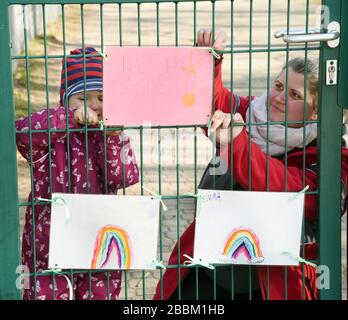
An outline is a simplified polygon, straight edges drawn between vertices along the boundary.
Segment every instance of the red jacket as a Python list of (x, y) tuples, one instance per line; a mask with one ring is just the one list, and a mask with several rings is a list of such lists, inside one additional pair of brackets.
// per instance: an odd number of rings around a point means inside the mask
[[(239, 183), (244, 190), (249, 190), (248, 180), (249, 170), (248, 166), (250, 153), (252, 165), (251, 172), (251, 191), (266, 191), (266, 165), (267, 157), (269, 162), (268, 181), (269, 191), (281, 191), (296, 192), (302, 190), (304, 185), (309, 185), (310, 191), (317, 190), (317, 173), (313, 170), (307, 169), (317, 162), (317, 146), (310, 146), (305, 148), (305, 160), (306, 168), (303, 175), (303, 159), (304, 151), (300, 148), (287, 153), (287, 165), (286, 172), (284, 161), (271, 157), (262, 152), (258, 146), (251, 141), (249, 150), (248, 135), (247, 131), (243, 129), (239, 136), (233, 140), (233, 179)], [(267, 267), (261, 266), (257, 267), (259, 283), (263, 299), (317, 299), (316, 278), (315, 269), (307, 264), (287, 267), (286, 276), (284, 266), (276, 266), (268, 267), (269, 275), (267, 279)], [(182, 255), (186, 254), (193, 257), (195, 223), (193, 222), (180, 238), (180, 261), (178, 257), (178, 248), (176, 243), (169, 259), (168, 265), (183, 264), (186, 258)], [(230, 91), (223, 87), (221, 77), (221, 62), (215, 69), (215, 100), (216, 108), (229, 114), (231, 103), (231, 97), (233, 97), (233, 104), (235, 107), (235, 96), (231, 95)], [(154, 299), (168, 299), (178, 287), (178, 268), (168, 268), (165, 272), (162, 279), (163, 287), (163, 294), (161, 298), (161, 282), (157, 286)], [(313, 221), (317, 214), (317, 195), (306, 195), (305, 200), (305, 221)], [(348, 190), (348, 149), (342, 148), (342, 178), (346, 190)], [(318, 244), (308, 242), (305, 246), (305, 259), (314, 260), (317, 256)], [(240, 104), (238, 112), (245, 118), (249, 103), (250, 97), (240, 97)], [(180, 268), (181, 280), (188, 274), (189, 268)], [(287, 280), (287, 294), (285, 295), (285, 275)], [(285, 171), (286, 173), (287, 186), (285, 186)]]

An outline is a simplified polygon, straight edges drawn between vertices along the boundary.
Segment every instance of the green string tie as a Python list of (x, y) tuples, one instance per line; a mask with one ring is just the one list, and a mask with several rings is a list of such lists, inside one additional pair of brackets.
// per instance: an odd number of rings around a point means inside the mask
[(290, 196), (289, 200), (295, 200), (299, 197), (298, 196), (306, 192), (309, 188), (308, 184), (304, 189)]
[(53, 203), (60, 205), (66, 206), (65, 207), (65, 222), (66, 224), (69, 223), (70, 219), (70, 212), (68, 207), (64, 198), (60, 197), (55, 197), (51, 199), (44, 198), (38, 197), (37, 196), (37, 200), (42, 201)]
[(214, 266), (206, 262), (204, 262), (200, 259), (198, 260), (194, 259), (191, 257), (185, 254), (183, 256), (187, 258), (189, 260), (184, 261), (184, 265), (191, 266), (202, 266), (208, 268), (212, 270), (216, 269), (215, 268)]
[(163, 209), (163, 211), (167, 211), (168, 209), (166, 205), (164, 203), (162, 199), (162, 196), (158, 193), (152, 192), (152, 191), (148, 189), (143, 186), (142, 188), (146, 191), (153, 195), (153, 196), (161, 202)]
[(188, 193), (184, 194), (184, 196), (188, 196), (193, 197), (197, 199), (197, 209), (196, 218), (199, 214), (201, 209), (201, 204), (204, 198), (204, 196), (202, 195), (200, 195), (192, 193)]
[(100, 52), (100, 54), (106, 62), (107, 59), (107, 54), (103, 52)]
[(215, 58), (217, 59), (221, 59), (220, 55), (214, 48), (210, 48), (210, 51)]
[(311, 266), (315, 268), (317, 268), (317, 265), (316, 264), (304, 259), (289, 252), (283, 252), (280, 254), (286, 255), (290, 257), (296, 261), (300, 262), (298, 263), (303, 263)]
[(103, 120), (99, 120), (98, 123), (100, 127), (100, 130), (103, 131), (104, 129), (104, 121)]
[(72, 284), (70, 280), (66, 275), (62, 274), (61, 275), (62, 271), (61, 269), (53, 268), (54, 269), (43, 270), (42, 273), (51, 273), (56, 275), (60, 275), (66, 278), (68, 284), (69, 290), (69, 300), (73, 300), (73, 289)]
[(210, 137), (211, 131), (212, 121), (210, 117), (208, 120), (207, 129), (207, 133), (208, 137)]
[(163, 261), (153, 260), (152, 259), (151, 266), (158, 268), (162, 268), (160, 269), (166, 270), (166, 268), (164, 264), (163, 265)]

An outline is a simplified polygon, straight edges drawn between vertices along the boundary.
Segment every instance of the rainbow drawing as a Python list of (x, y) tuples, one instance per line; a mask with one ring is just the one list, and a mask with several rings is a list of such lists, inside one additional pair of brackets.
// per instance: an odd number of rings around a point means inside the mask
[(113, 251), (116, 252), (118, 264), (115, 268), (124, 269), (130, 269), (132, 261), (132, 249), (129, 237), (126, 231), (119, 227), (115, 225), (106, 225), (98, 231), (95, 243), (93, 256), (91, 266), (92, 269), (99, 269), (104, 267), (108, 262)]
[(261, 249), (259, 240), (257, 236), (250, 228), (244, 227), (238, 227), (231, 232), (227, 238), (224, 246), (223, 255), (229, 258), (234, 262), (236, 262), (240, 255), (243, 253), (250, 263), (261, 263), (264, 259)]

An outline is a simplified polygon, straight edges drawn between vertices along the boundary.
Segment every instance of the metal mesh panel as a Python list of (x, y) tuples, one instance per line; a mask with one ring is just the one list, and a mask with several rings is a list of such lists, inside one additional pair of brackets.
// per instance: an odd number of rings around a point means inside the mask
[[(23, 48), (21, 52), (6, 51), (0, 54), (0, 65), (7, 83), (0, 95), (2, 105), (14, 106), (14, 110), (6, 111), (7, 124), (2, 127), (2, 137), (11, 130), (10, 141), (5, 147), (15, 160), (15, 134), (28, 134), (30, 147), (29, 167), (17, 152), (17, 167), (11, 165), (7, 172), (3, 171), (0, 176), (9, 181), (8, 194), (12, 193), (12, 197), (2, 196), (7, 204), (1, 212), (1, 233), (6, 233), (6, 228), (16, 230), (1, 248), (11, 263), (11, 267), (20, 265), (18, 239), (22, 233), (25, 209), (28, 205), (34, 214), (37, 207), (45, 203), (27, 200), (28, 193), (36, 188), (33, 177), (33, 163), (32, 140), (35, 132), (48, 132), (48, 163), (52, 163), (51, 136), (60, 131), (51, 128), (48, 121), (48, 130), (32, 129), (31, 122), (27, 131), (15, 132), (11, 124), (15, 118), (29, 115), (44, 107), (48, 113), (58, 100), (61, 60), (66, 61), (72, 48), (92, 45), (102, 51), (105, 45), (128, 46), (195, 46), (197, 39), (197, 31), (202, 28), (222, 29), (228, 33), (227, 46), (224, 52), (222, 77), (224, 84), (232, 93), (242, 96), (257, 96), (266, 90), (268, 109), (270, 104), (269, 95), (271, 84), (285, 63), (295, 56), (318, 59), (321, 47), (319, 43), (294, 45), (285, 44), (272, 36), (274, 32), (283, 29), (301, 28), (307, 30), (318, 21), (318, 1), (251, 1), (96, 1), (92, 4), (66, 0), (62, 1), (5, 1), (0, 8), (0, 20), (5, 21), (6, 30), (0, 34), (1, 43), (17, 40), (8, 36), (9, 23), (7, 7), (18, 10), (22, 18), (16, 28), (22, 30)], [(126, 189), (125, 182), (117, 194), (131, 194), (144, 195), (143, 186), (159, 193), (169, 208), (168, 212), (160, 211), (159, 260), (163, 260), (168, 269), (177, 268), (179, 273), (183, 265), (167, 265), (169, 255), (177, 241), (180, 255), (180, 236), (194, 219), (195, 211), (195, 200), (185, 194), (195, 192), (205, 167), (212, 158), (215, 162), (215, 149), (197, 126), (177, 126), (173, 127), (125, 127), (137, 158), (140, 172), (140, 182)], [(149, 271), (122, 271), (122, 282), (121, 299), (152, 299), (158, 280), (162, 280), (163, 270)], [(4, 274), (11, 275), (9, 281), (3, 281), (0, 297), (20, 297), (20, 291), (12, 285), (18, 275), (18, 271), (6, 269)], [(289, 170), (287, 160), (289, 152), (286, 148), (284, 157), (283, 190), (270, 190), (270, 179), (269, 156), (266, 163), (265, 191), (288, 191)], [(35, 12), (42, 32), (35, 40), (31, 39), (29, 24), (31, 12)], [(88, 275), (91, 292), (93, 271), (69, 270), (64, 272), (75, 285), (75, 276), (84, 273)], [(256, 271), (254, 267), (246, 267), (248, 275), (248, 299), (254, 299), (252, 278)], [(288, 127), (297, 123), (289, 120), (287, 111), (284, 122), (270, 122), (267, 114), (268, 136), (271, 125), (284, 124), (286, 143)], [(248, 155), (248, 191), (253, 190), (253, 159)], [(235, 267), (231, 266), (231, 299), (235, 298), (235, 287), (238, 280), (235, 276)], [(284, 266), (284, 298), (287, 299), (289, 290), (288, 269)], [(200, 299), (198, 267), (195, 267), (195, 298)], [(47, 12), (59, 10), (59, 18), (47, 22)], [(302, 160), (302, 187), (305, 188), (306, 155)], [(217, 266), (213, 276), (214, 289), (213, 298), (217, 298)], [(69, 138), (74, 129), (69, 129), (67, 118), (65, 131), (69, 151)], [(31, 275), (36, 283), (45, 273), (34, 271)], [(68, 162), (68, 189), (71, 193), (71, 169)], [(35, 240), (36, 220), (32, 218), (32, 239)], [(267, 271), (266, 299), (269, 298), (269, 267)], [(306, 221), (304, 221), (302, 243), (306, 242)], [(51, 274), (53, 297), (55, 290), (55, 274)], [(96, 129), (85, 128), (86, 146), (88, 146), (88, 132)], [(178, 280), (178, 299), (182, 298), (181, 283)], [(50, 169), (49, 176), (50, 194), (52, 191), (52, 173)], [(336, 262), (338, 257), (333, 255), (324, 258)], [(331, 291), (333, 296), (340, 295), (340, 288)], [(341, 279), (340, 270), (330, 276)], [(107, 299), (110, 295), (110, 281), (107, 281)], [(247, 126), (249, 130), (259, 124), (250, 122)], [(304, 104), (308, 100), (305, 81)], [(107, 192), (107, 177), (104, 178), (104, 192)], [(317, 189), (306, 194), (320, 195)], [(13, 70), (13, 88), (11, 84), (11, 63)], [(36, 246), (32, 253), (36, 265)], [(86, 159), (86, 174), (88, 178), (88, 159)], [(106, 149), (106, 137), (104, 133), (104, 154)], [(286, 68), (286, 86), (288, 82), (288, 68)], [(38, 299), (38, 292), (34, 289), (34, 298)], [(249, 135), (248, 145), (250, 150), (252, 142)], [(303, 277), (302, 297), (305, 298)], [(324, 101), (325, 87), (321, 86)], [(286, 94), (286, 110), (289, 102)], [(296, 124), (302, 125), (308, 123), (302, 121)], [(229, 165), (233, 168), (233, 156)], [(18, 234), (18, 221), (21, 228)], [(323, 240), (330, 241), (327, 235)], [(304, 136), (307, 129), (303, 126)], [(213, 111), (217, 107), (212, 103)], [(304, 119), (307, 111), (304, 107)], [(17, 184), (19, 197), (17, 202)], [(71, 158), (68, 150), (67, 159)], [(232, 175), (231, 188), (234, 182)], [(107, 272), (107, 280), (111, 275)], [(230, 151), (233, 155), (233, 146)]]

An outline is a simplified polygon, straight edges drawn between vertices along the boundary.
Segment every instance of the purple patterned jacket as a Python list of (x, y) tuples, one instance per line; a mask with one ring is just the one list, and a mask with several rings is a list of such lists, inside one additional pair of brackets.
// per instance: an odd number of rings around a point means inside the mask
[[(68, 114), (68, 123), (69, 129), (82, 129), (78, 132), (70, 132), (67, 136), (66, 125), (66, 112), (64, 107), (58, 107), (49, 109), (50, 130), (62, 130), (62, 132), (54, 132), (50, 133), (51, 152), (49, 157), (49, 137), (47, 132), (32, 132), (31, 146), (32, 144), (33, 189), (29, 196), (29, 202), (34, 197), (50, 198), (51, 192), (72, 193), (106, 194), (114, 194), (118, 189), (132, 185), (139, 181), (139, 173), (134, 154), (130, 146), (129, 137), (114, 136), (106, 136), (106, 167), (104, 159), (104, 137), (102, 131), (94, 131), (88, 132), (88, 148), (86, 148), (86, 139), (85, 130), (74, 121), (74, 109), (69, 109)], [(35, 228), (37, 268), (42, 269), (47, 268), (50, 217), (50, 205), (35, 205)], [(27, 206), (26, 221), (23, 238), (23, 262), (32, 269), (33, 250), (32, 245), (32, 225), (31, 206)], [(47, 115), (47, 108), (30, 115), (31, 130), (47, 130), (48, 126)], [(29, 163), (30, 161), (30, 134), (18, 132), (16, 136), (18, 150)], [(29, 128), (29, 116), (16, 120), (16, 130), (26, 132)], [(86, 165), (87, 149), (88, 155), (87, 170)], [(108, 184), (104, 184), (106, 178)]]

